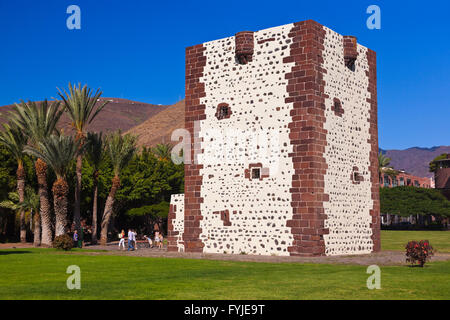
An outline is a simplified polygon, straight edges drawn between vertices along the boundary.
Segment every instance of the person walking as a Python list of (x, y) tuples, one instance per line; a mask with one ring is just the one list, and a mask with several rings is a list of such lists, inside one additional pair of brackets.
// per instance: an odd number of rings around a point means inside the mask
[(133, 233), (133, 246), (135, 250), (138, 250), (137, 241), (137, 234), (135, 229), (132, 229)]
[(75, 230), (73, 236), (73, 243), (74, 241), (73, 247), (77, 247), (78, 245), (78, 234), (77, 230)]
[(134, 250), (133, 245), (133, 240), (134, 234), (130, 228), (128, 231), (128, 251), (132, 251)]
[(124, 251), (125, 249), (125, 233), (123, 229), (120, 234), (119, 232), (118, 238), (119, 236), (120, 241), (119, 242), (119, 250), (121, 250), (121, 245)]

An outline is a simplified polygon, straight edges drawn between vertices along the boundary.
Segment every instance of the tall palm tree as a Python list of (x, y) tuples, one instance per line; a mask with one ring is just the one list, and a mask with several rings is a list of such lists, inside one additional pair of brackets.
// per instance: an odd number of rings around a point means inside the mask
[[(87, 127), (95, 118), (108, 102), (108, 101), (105, 102), (96, 107), (97, 102), (103, 93), (98, 89), (94, 94), (92, 90), (85, 85), (82, 88), (80, 82), (77, 86), (69, 84), (69, 92), (61, 92), (58, 87), (58, 93), (62, 100), (65, 108), (72, 122), (71, 124), (76, 133), (76, 139), (79, 143), (80, 151), (84, 144), (86, 139), (86, 131)], [(83, 153), (79, 152), (76, 165), (76, 175), (77, 177), (75, 191), (75, 203), (74, 214), (75, 226), (77, 230), (80, 230), (80, 214), (82, 175), (82, 165)]]
[[(17, 179), (17, 191), (19, 199), (19, 202), (23, 202), (25, 194), (25, 180), (26, 176), (23, 164), (23, 160), (24, 156), (23, 151), (26, 144), (27, 139), (22, 132), (17, 126), (8, 124), (3, 124), (4, 130), (0, 132), (0, 143), (8, 149), (17, 162), (17, 169), (16, 173)], [(24, 210), (20, 210), (20, 241), (24, 244), (26, 241), (26, 229), (25, 214)]]
[(93, 167), (93, 186), (94, 192), (93, 199), (92, 234), (92, 244), (97, 244), (97, 227), (98, 205), (97, 207), (98, 199), (98, 181), (100, 173), (100, 166), (104, 157), (105, 153), (105, 149), (104, 140), (101, 133), (90, 133), (90, 131), (87, 135), (87, 139), (86, 150), (87, 159)]
[(64, 235), (67, 231), (67, 224), (68, 200), (69, 186), (67, 182), (67, 174), (70, 166), (70, 162), (75, 159), (79, 150), (79, 144), (70, 136), (57, 135), (52, 135), (40, 143), (38, 147), (32, 147), (28, 146), (25, 148), (25, 152), (43, 160), (46, 164), (52, 168), (55, 173), (57, 178), (53, 185), (52, 189), (54, 202), (54, 208), (56, 219), (55, 236)]
[(164, 161), (169, 161), (171, 158), (171, 152), (174, 146), (169, 143), (163, 143), (161, 144), (157, 144), (152, 150), (152, 151), (159, 160)]
[(120, 174), (122, 170), (130, 161), (136, 152), (136, 137), (129, 135), (129, 134), (122, 136), (120, 132), (116, 132), (106, 138), (106, 149), (111, 159), (114, 176), (112, 180), (112, 186), (106, 202), (101, 225), (101, 244), (106, 244), (109, 224), (112, 214), (117, 190), (120, 188)]
[[(27, 186), (24, 193), (22, 201), (18, 192), (11, 192), (8, 196), (9, 200), (2, 201), (0, 204), (0, 207), (7, 208), (16, 211), (22, 212), (29, 211), (32, 216), (34, 213), (34, 246), (40, 246), (40, 232), (39, 209), (40, 204), (39, 201), (39, 195), (35, 193), (31, 187)], [(31, 226), (32, 221), (30, 221)]]
[[(59, 102), (55, 101), (50, 104), (45, 100), (38, 105), (34, 102), (30, 102), (26, 103), (22, 101), (20, 104), (16, 104), (14, 108), (10, 113), (10, 120), (26, 134), (29, 144), (35, 148), (39, 148), (40, 143), (54, 133), (57, 133), (56, 126), (63, 112), (59, 107)], [(38, 182), (40, 201), (40, 215), (42, 230), (41, 244), (44, 246), (52, 246), (52, 230), (51, 207), (48, 191), (47, 180), (47, 164), (42, 159), (38, 158), (35, 163), (35, 168)]]

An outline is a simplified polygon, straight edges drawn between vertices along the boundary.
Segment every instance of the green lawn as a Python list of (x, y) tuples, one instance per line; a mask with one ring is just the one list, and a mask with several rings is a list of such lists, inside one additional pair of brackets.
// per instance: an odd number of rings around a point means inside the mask
[[(129, 257), (125, 256), (89, 255), (62, 253), (49, 249), (15, 249), (11, 250), (0, 250), (0, 299), (402, 299), (450, 299), (450, 262), (431, 262), (424, 268), (413, 268), (406, 266), (381, 266), (381, 290), (369, 290), (366, 286), (366, 267), (353, 265), (293, 264), (258, 263), (202, 260)], [(81, 268), (81, 290), (67, 290), (66, 285), (67, 276), (66, 268), (74, 264)]]
[[(366, 286), (366, 267), (353, 265), (295, 264), (258, 263), (181, 259), (149, 258), (101, 255), (85, 255), (81, 253), (94, 250), (77, 249), (67, 253), (51, 249), (13, 249), (0, 251), (0, 299), (197, 299), (375, 299), (450, 299), (450, 261), (428, 263), (425, 268), (413, 268), (406, 266), (381, 266), (381, 290), (369, 290)], [(428, 239), (438, 252), (450, 252), (450, 232), (438, 231), (382, 231), (382, 250), (404, 251), (404, 245), (410, 240)], [(69, 265), (78, 265), (81, 269), (81, 290), (67, 290), (66, 285), (67, 276), (66, 270)]]
[(450, 253), (450, 231), (401, 231), (381, 230), (381, 242), (382, 250), (404, 251), (406, 245), (408, 241), (417, 240), (415, 241), (425, 240), (429, 240), (435, 251), (445, 253)]

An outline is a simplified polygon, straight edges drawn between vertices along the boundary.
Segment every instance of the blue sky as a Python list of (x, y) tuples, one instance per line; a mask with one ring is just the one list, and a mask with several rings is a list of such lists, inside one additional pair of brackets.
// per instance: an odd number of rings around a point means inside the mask
[[(69, 81), (86, 83), (93, 88), (101, 87), (106, 97), (119, 97), (151, 103), (171, 104), (184, 97), (184, 47), (232, 35), (243, 30), (258, 30), (298, 21), (313, 19), (344, 35), (356, 35), (360, 43), (376, 51), (378, 56), (379, 146), (386, 149), (402, 149), (414, 146), (429, 147), (437, 145), (450, 145), (450, 36), (449, 22), (450, 6), (448, 1), (425, 2), (421, 1), (264, 1), (206, 1), (70, 0), (12, 1), (0, 0), (0, 105), (12, 104), (20, 99), (39, 100), (56, 96), (56, 87), (66, 87)], [(366, 7), (376, 3), (381, 9), (381, 30), (369, 30), (366, 26)], [(66, 26), (67, 8), (72, 3), (81, 8), (81, 30), (68, 30)]]

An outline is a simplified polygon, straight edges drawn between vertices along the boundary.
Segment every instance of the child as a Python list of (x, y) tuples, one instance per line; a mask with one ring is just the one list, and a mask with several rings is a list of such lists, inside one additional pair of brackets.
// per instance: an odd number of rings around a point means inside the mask
[(144, 235), (144, 239), (148, 239), (147, 240), (149, 244), (149, 247), (152, 248), (153, 246), (151, 238), (146, 236), (147, 235)]

